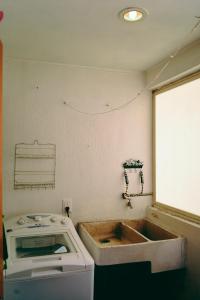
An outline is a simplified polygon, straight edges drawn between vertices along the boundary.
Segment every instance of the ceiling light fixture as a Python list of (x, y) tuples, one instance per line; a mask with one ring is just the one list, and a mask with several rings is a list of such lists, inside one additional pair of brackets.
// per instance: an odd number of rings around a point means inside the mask
[(144, 9), (133, 7), (129, 8), (127, 8), (123, 9), (120, 13), (120, 17), (125, 21), (130, 22), (135, 22), (143, 19), (147, 14), (147, 13)]

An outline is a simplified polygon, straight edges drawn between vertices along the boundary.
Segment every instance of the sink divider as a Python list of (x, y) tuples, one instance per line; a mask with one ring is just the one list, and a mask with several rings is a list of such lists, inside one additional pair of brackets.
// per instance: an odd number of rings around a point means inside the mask
[(138, 231), (132, 227), (122, 221), (121, 223), (124, 227), (129, 228), (129, 230), (142, 237), (145, 241), (143, 242), (151, 242), (153, 241), (149, 239)]

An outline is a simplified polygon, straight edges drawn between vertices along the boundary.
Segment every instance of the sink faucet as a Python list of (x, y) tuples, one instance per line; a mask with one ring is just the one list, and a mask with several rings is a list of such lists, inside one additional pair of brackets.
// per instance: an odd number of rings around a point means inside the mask
[(128, 199), (127, 206), (131, 209), (133, 209), (132, 203), (130, 198), (126, 198)]
[(133, 207), (131, 201), (130, 195), (126, 193), (123, 193), (122, 196), (123, 199), (127, 199), (128, 200), (127, 205), (129, 208), (133, 209)]

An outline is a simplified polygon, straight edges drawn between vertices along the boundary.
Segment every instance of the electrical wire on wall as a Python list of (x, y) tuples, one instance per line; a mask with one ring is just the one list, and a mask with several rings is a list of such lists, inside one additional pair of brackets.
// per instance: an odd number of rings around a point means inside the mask
[[(63, 102), (64, 106), (65, 105), (72, 110), (79, 113), (86, 115), (101, 115), (111, 113), (111, 112), (120, 110), (127, 106), (133, 102), (146, 91), (148, 91), (153, 85), (161, 76), (163, 73), (168, 67), (172, 62), (173, 60), (179, 53), (183, 48), (182, 46), (180, 47), (178, 47), (169, 57), (167, 61), (154, 77), (150, 82), (150, 83), (145, 86), (139, 91), (136, 94), (133, 98), (126, 102), (122, 104), (105, 111), (97, 112), (91, 112), (83, 111), (75, 107), (66, 101)], [(192, 28), (185, 36), (182, 43), (184, 43), (187, 38), (199, 27), (200, 23), (200, 16), (196, 16), (195, 18), (198, 19), (194, 26)]]

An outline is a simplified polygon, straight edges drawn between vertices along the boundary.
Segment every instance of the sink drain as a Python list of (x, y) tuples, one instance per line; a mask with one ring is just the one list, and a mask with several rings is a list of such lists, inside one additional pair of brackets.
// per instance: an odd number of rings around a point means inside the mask
[(105, 237), (105, 239), (101, 239), (100, 242), (101, 243), (109, 243), (110, 241), (110, 239), (106, 239)]

